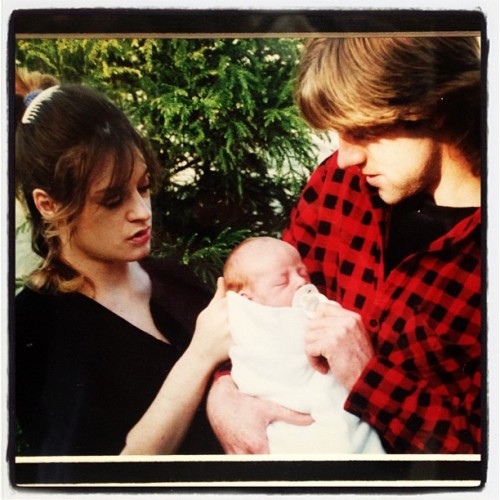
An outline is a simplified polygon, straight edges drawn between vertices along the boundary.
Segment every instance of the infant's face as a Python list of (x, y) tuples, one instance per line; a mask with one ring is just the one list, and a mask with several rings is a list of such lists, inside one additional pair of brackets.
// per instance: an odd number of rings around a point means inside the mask
[(247, 295), (251, 300), (264, 305), (279, 307), (291, 306), (294, 295), (298, 288), (310, 282), (309, 274), (296, 249), (287, 243), (279, 241), (272, 245), (268, 245), (264, 252), (255, 252), (251, 273), (251, 283), (247, 290)]

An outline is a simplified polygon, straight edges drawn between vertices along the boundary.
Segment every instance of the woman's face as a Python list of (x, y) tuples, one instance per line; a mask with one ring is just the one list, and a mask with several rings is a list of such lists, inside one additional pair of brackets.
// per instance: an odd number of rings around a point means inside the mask
[(136, 261), (148, 255), (150, 251), (151, 229), (152, 216), (150, 194), (150, 185), (146, 165), (141, 156), (136, 156), (133, 172), (128, 184), (124, 189), (118, 190), (109, 187), (112, 173), (112, 163), (108, 161), (95, 181), (91, 184), (83, 210), (67, 233), (66, 237), (62, 236), (63, 257), (76, 267), (91, 262), (107, 263)]

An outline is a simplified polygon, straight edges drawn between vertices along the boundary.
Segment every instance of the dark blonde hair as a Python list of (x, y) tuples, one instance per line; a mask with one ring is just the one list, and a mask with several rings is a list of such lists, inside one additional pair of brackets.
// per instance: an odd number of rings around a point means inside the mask
[(476, 36), (461, 37), (367, 37), (310, 39), (306, 44), (298, 74), (296, 90), (296, 97), (301, 113), (312, 127), (324, 130), (332, 129), (342, 133), (367, 132), (371, 129), (377, 131), (402, 123), (411, 127), (423, 122), (439, 125), (439, 133), (455, 144), (478, 172), (480, 163), (480, 86), (481, 78), (479, 41)]
[[(132, 126), (126, 116), (104, 96), (95, 90), (79, 85), (61, 85), (37, 105), (29, 120), (18, 123), (16, 131), (16, 194), (27, 208), (32, 226), (32, 246), (34, 251), (43, 258), (43, 265), (29, 277), (29, 285), (38, 290), (51, 293), (77, 291), (86, 279), (61, 258), (60, 228), (73, 224), (83, 209), (90, 186), (110, 159), (114, 162), (109, 188), (123, 188), (131, 177), (137, 152), (143, 155), (153, 186), (158, 177), (159, 169), (157, 163), (143, 139)], [(62, 207), (50, 223), (42, 218), (34, 203), (32, 193), (35, 188), (42, 189)], [(40, 82), (39, 78), (26, 78), (27, 72), (18, 72), (16, 79), (16, 91), (31, 93)], [(26, 110), (15, 113), (21, 118)]]
[(250, 237), (245, 239), (233, 248), (226, 259), (223, 269), (223, 274), (226, 290), (231, 291), (238, 292), (244, 288), (249, 284), (247, 271), (242, 264), (242, 250), (251, 243), (258, 240), (260, 237)]

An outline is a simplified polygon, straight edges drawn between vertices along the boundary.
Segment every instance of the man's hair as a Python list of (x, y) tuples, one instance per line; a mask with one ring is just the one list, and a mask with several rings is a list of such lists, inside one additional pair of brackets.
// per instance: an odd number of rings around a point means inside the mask
[(324, 38), (312, 39), (306, 44), (298, 74), (296, 90), (296, 97), (301, 113), (312, 127), (324, 130), (335, 130), (340, 133), (380, 131), (398, 124), (404, 124), (411, 127), (426, 122), (438, 128), (438, 132), (457, 147), (478, 171), (480, 163), (480, 122), (481, 72), (479, 39), (473, 36), (460, 37), (378, 37)]

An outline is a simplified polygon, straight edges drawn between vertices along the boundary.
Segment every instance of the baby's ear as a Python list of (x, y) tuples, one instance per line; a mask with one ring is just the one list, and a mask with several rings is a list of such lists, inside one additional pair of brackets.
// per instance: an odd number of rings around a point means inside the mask
[(239, 295), (248, 299), (248, 300), (252, 300), (252, 298), (248, 291), (247, 291), (244, 289), (243, 289), (239, 291), (238, 294)]

